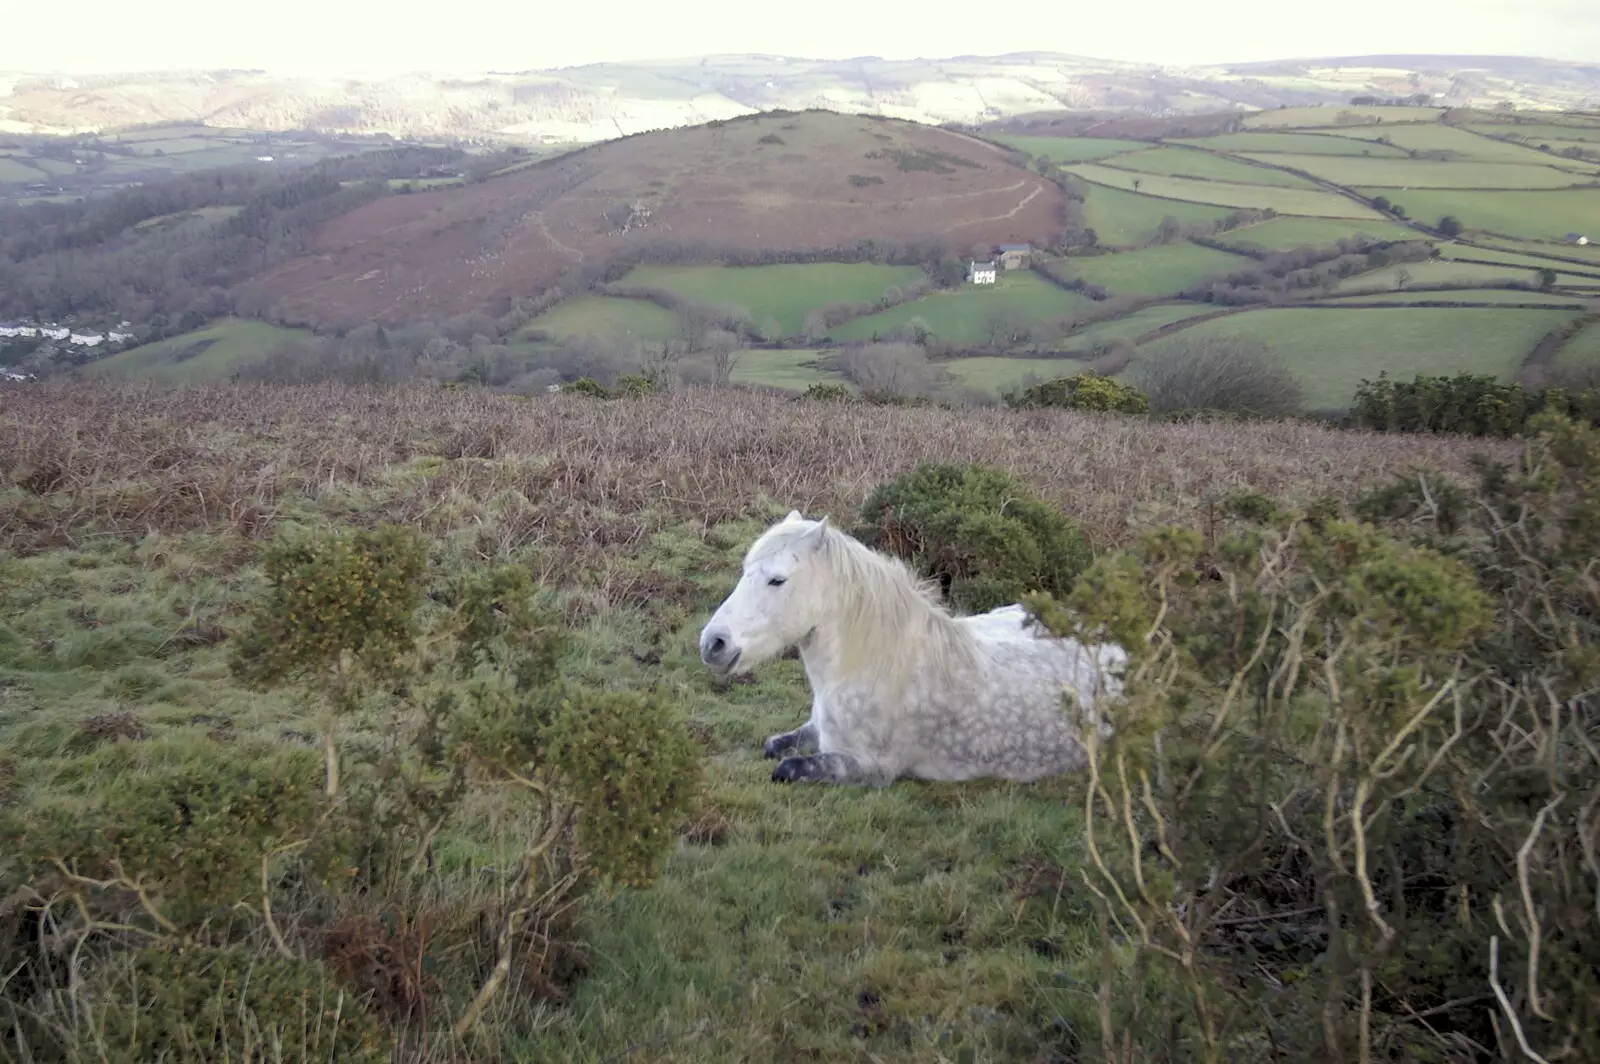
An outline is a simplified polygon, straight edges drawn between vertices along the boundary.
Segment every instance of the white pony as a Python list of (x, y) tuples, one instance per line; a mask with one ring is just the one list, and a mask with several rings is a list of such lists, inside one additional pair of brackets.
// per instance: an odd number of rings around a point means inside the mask
[[(768, 758), (783, 758), (771, 777), (778, 781), (820, 781), (884, 786), (899, 778), (955, 781), (987, 776), (1025, 781), (1084, 767), (1088, 760), (1062, 696), (1070, 693), (1084, 722), (1108, 737), (1110, 728), (1098, 715), (1100, 699), (1119, 695), (1127, 653), (1115, 644), (1086, 645), (1049, 635), (1016, 603), (976, 616), (956, 617), (937, 604), (933, 591), (897, 559), (877, 553), (823, 519), (814, 522), (793, 511), (762, 534), (746, 552), (741, 580), (700, 633), (701, 660), (718, 675), (745, 673), (797, 646), (813, 693), (810, 719), (798, 729), (768, 738), (763, 749)], [(803, 746), (815, 746), (816, 753), (793, 757)]]

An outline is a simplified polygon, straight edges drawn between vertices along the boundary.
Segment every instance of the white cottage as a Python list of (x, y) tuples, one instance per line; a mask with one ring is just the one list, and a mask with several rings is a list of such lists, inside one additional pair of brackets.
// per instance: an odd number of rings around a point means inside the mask
[(969, 282), (975, 284), (993, 284), (997, 282), (998, 272), (998, 265), (995, 261), (983, 262), (971, 261), (969, 268)]

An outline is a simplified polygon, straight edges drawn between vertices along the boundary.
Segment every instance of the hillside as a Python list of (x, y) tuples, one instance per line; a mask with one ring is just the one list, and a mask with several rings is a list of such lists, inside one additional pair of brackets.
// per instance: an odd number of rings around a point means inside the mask
[[(873, 1061), (926, 1064), (940, 1038), (956, 1044), (943, 1060), (1063, 1062), (1107, 1055), (1094, 991), (1116, 973), (1110, 1001), (1134, 997), (1132, 944), (1113, 938), (1096, 908), (1084, 774), (1020, 785), (993, 780), (800, 789), (772, 784), (760, 740), (803, 719), (810, 697), (800, 662), (776, 661), (745, 682), (716, 683), (695, 655), (696, 634), (735, 580), (750, 538), (791, 505), (849, 524), (874, 486), (924, 461), (981, 461), (1007, 470), (1081, 522), (1097, 553), (1111, 551), (1168, 522), (1212, 533), (1220, 500), (1247, 488), (1290, 502), (1346, 500), (1419, 463), (1464, 475), (1474, 451), (1510, 456), (1506, 442), (1337, 432), (1303, 424), (1163, 424), (1062, 412), (916, 410), (690, 393), (608, 403), (561, 396), (529, 402), (443, 388), (175, 388), (97, 384), (22, 388), (1, 403), (0, 771), (8, 837), (0, 878), (8, 897), (32, 899), (28, 849), (41, 822), (93, 857), (148, 847), (141, 897), (205, 929), (174, 956), (199, 975), (162, 982), (117, 965), (162, 933), (136, 904), (122, 904), (117, 927), (81, 936), (73, 992), (53, 994), (51, 939), (7, 934), (0, 1034), (42, 1059), (57, 1018), (105, 1059), (148, 1059), (209, 1021), (303, 1038), (303, 986), (343, 1030), (374, 1021), (415, 1060)], [(254, 884), (271, 838), (242, 831), (290, 806), (307, 777), (319, 789), (321, 710), (299, 689), (248, 689), (228, 666), (266, 589), (262, 560), (279, 533), (364, 529), (398, 520), (424, 537), (431, 559), (425, 618), (448, 617), (460, 579), (530, 573), (566, 621), (562, 673), (573, 685), (659, 697), (704, 761), (704, 784), (688, 817), (664, 825), (668, 853), (655, 884), (584, 896), (580, 921), (539, 924), (470, 1040), (448, 1034), (492, 969), (510, 872), (543, 822), (539, 804), (478, 782), (426, 846), (426, 869), (405, 874), (415, 836), (439, 814), (375, 815), (358, 825), (366, 849), (316, 885), (292, 862), (272, 866), (270, 911)], [(1314, 1057), (1318, 1009), (1338, 1008), (1341, 1023), (1361, 1009), (1360, 985), (1328, 999), (1295, 991), (1318, 971), (1323, 925), (1308, 872), (1282, 873), (1274, 850), (1220, 881), (1227, 914), (1201, 943), (1208, 964), (1231, 961), (1271, 1006), (1238, 1014)], [(410, 747), (422, 711), (384, 696), (339, 720), (352, 812), (394, 756), (430, 785)], [(1442, 1021), (1486, 1040), (1495, 1003), (1482, 994), (1447, 997), (1456, 966), (1399, 968), (1407, 992), (1375, 1000), (1373, 1025), (1406, 1023), (1422, 996), (1449, 1002), (1413, 1025), (1419, 1039)], [(1493, 890), (1516, 896), (1515, 869), (1460, 905), (1421, 876), (1401, 944), (1419, 950), (1436, 928), (1476, 944), (1494, 930)], [(197, 967), (236, 941), (264, 980), (292, 961), (301, 980), (278, 997), (200, 1013), (220, 978)], [(1128, 1026), (1158, 1053), (1195, 1025), (1177, 1008), (1171, 1025)], [(1303, 933), (1309, 946), (1240, 948), (1238, 927)], [(1259, 801), (1244, 787), (1205, 791), (1206, 811)], [(195, 852), (250, 873), (236, 880), (191, 872)], [(1449, 861), (1453, 814), (1423, 820)], [(283, 1055), (374, 1064), (392, 1059), (381, 1053)], [(1480, 951), (1462, 953), (1463, 981), (1486, 982)], [(1223, 753), (1230, 761), (1281, 745), (1236, 740)], [(213, 918), (228, 889), (245, 898), (231, 923)], [(1566, 994), (1574, 969), (1554, 966), (1545, 993)], [(97, 1023), (138, 1009), (167, 1023)], [(122, 895), (84, 891), (98, 915)], [(657, 759), (652, 749), (620, 777), (642, 776)], [(1541, 904), (1553, 878), (1532, 861)], [(1513, 802), (1547, 777), (1530, 769)], [(1423, 733), (1449, 735), (1447, 709)]]
[(1387, 98), (1422, 93), (1450, 106), (1592, 107), (1600, 97), (1600, 74), (1594, 66), (1522, 57), (1377, 56), (1183, 68), (1042, 52), (891, 61), (870, 57), (834, 61), (770, 55), (713, 55), (677, 60), (598, 64), (552, 70), (451, 75), (420, 73), (386, 78), (281, 76), (261, 71), (183, 71), (94, 76), (0, 73), (0, 133), (97, 131), (138, 124), (184, 122), (261, 131), (311, 130), (326, 133), (389, 133), (397, 136), (508, 139), (529, 143), (584, 142), (774, 109), (799, 110), (820, 107), (928, 122), (974, 122), (1055, 109), (1171, 114), (1334, 102), (1365, 93)]
[(697, 247), (760, 255), (853, 249), (862, 241), (935, 244), (961, 250), (978, 243), (1047, 239), (1059, 230), (1064, 196), (1058, 185), (1022, 167), (1013, 153), (962, 134), (895, 120), (819, 112), (761, 116), (616, 140), (470, 185), (379, 199), (331, 221), (318, 232), (306, 252), (268, 271), (249, 286), (250, 297), (290, 322), (321, 325), (425, 321), (476, 311), (502, 315), (514, 300), (531, 298), (579, 270), (603, 273), (608, 262), (622, 257), (653, 255), (668, 262)]

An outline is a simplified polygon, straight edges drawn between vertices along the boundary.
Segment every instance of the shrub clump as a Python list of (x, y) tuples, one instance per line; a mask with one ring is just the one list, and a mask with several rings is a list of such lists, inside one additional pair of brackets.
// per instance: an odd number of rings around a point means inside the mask
[(394, 1042), (379, 1019), (363, 1009), (351, 990), (340, 985), (319, 962), (262, 954), (240, 946), (218, 948), (153, 946), (138, 949), (97, 976), (94, 998), (100, 1002), (91, 1032), (80, 1028), (62, 1054), (69, 1060), (158, 1060), (181, 1064), (267, 1060), (334, 1060), (356, 1064), (382, 1064), (390, 1060)]
[(951, 605), (975, 613), (1015, 602), (1032, 590), (1065, 595), (1093, 557), (1081, 526), (1055, 506), (1045, 502), (1012, 475), (986, 466), (930, 463), (877, 488), (863, 504), (856, 535), (870, 545), (907, 559), (923, 577), (937, 581)]
[(1123, 697), (1108, 707), (1113, 737), (1086, 728), (1085, 858), (1081, 874), (1106, 927), (1099, 1033), (1106, 1051), (1212, 1061), (1233, 1059), (1239, 1046), (1274, 1047), (1273, 1057), (1335, 1060), (1600, 1059), (1600, 586), (1592, 576), (1600, 541), (1600, 431), (1548, 412), (1532, 420), (1519, 462), (1478, 461), (1475, 485), (1419, 468), (1376, 486), (1346, 512), (1325, 501), (1297, 508), (1252, 493), (1229, 500), (1209, 537), (1183, 527), (1150, 530), (1133, 547), (1100, 556), (1064, 600), (1036, 594), (1026, 603), (1051, 631), (1084, 639), (1108, 635), (1130, 651)]
[(1286, 418), (1301, 415), (1306, 400), (1303, 387), (1281, 358), (1260, 342), (1251, 339), (1219, 336), (1199, 338), (1183, 337), (1163, 343), (1134, 362), (1129, 372), (1130, 381), (1147, 396), (1152, 412), (1166, 416), (1205, 411), (1254, 418)]
[(1005, 397), (1007, 404), (1014, 408), (1061, 408), (1087, 411), (1143, 414), (1149, 411), (1150, 405), (1146, 396), (1136, 388), (1090, 371), (1071, 376), (1056, 378), (1030, 387)]
[(1590, 425), (1600, 425), (1600, 389), (1551, 387), (1532, 391), (1517, 383), (1504, 383), (1491, 375), (1460, 373), (1453, 376), (1416, 375), (1410, 382), (1393, 379), (1384, 372), (1375, 380), (1363, 380), (1357, 390), (1347, 419), (1356, 427), (1388, 432), (1447, 433), (1475, 436), (1508, 437), (1524, 433), (1533, 418), (1548, 410)]

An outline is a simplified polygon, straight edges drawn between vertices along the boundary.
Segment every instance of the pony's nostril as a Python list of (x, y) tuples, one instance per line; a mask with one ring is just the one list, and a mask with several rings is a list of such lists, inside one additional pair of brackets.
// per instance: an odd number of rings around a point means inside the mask
[(709, 651), (712, 656), (719, 656), (726, 650), (726, 641), (720, 637), (716, 637), (711, 642), (709, 646)]

